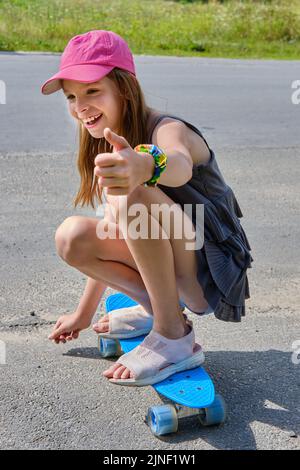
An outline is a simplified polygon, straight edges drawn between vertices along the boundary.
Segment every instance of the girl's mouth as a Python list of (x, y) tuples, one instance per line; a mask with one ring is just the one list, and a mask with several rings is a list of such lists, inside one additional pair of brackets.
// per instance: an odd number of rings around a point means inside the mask
[(85, 127), (90, 128), (96, 127), (97, 123), (98, 124), (102, 117), (102, 113), (101, 115), (91, 122), (89, 123), (84, 123)]

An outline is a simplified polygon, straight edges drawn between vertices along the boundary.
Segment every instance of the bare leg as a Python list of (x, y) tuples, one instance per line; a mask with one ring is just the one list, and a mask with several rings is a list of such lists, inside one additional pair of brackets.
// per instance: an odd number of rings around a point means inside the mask
[[(157, 219), (148, 212), (148, 227), (156, 227), (159, 234), (159, 239), (151, 238), (150, 230), (147, 239), (139, 238), (135, 239), (129, 236), (126, 238), (126, 242), (140, 273), (143, 280), (149, 296), (153, 310), (154, 320), (153, 329), (163, 336), (172, 339), (177, 339), (182, 337), (190, 331), (184, 320), (179, 304), (179, 300), (176, 282), (176, 275), (173, 249), (170, 240), (162, 237), (164, 231)], [(149, 193), (146, 188), (141, 187), (129, 195), (127, 202), (129, 208), (134, 202), (143, 203), (149, 208), (151, 204), (156, 202), (155, 197), (161, 203), (163, 199), (168, 199), (160, 190)], [(102, 373), (107, 377), (122, 378), (124, 379), (132, 376), (131, 371), (117, 363)], [(119, 216), (119, 222), (120, 230), (125, 234), (125, 228), (131, 223), (131, 217), (128, 216), (126, 220)], [(185, 258), (187, 261), (189, 256), (187, 250), (185, 250)], [(187, 240), (183, 238), (180, 241), (182, 246)], [(198, 295), (202, 290), (198, 283)], [(193, 260), (195, 256), (193, 252), (192, 255)]]
[[(179, 305), (177, 287), (183, 300), (196, 310), (203, 310), (207, 305), (202, 289), (196, 279), (197, 266), (195, 258), (195, 253), (184, 249), (185, 240), (174, 240), (171, 233), (170, 239), (141, 239), (133, 240), (129, 238), (122, 240), (100, 240), (95, 237), (95, 226), (90, 221), (98, 222), (89, 218), (91, 230), (90, 235), (84, 227), (81, 235), (77, 233), (72, 239), (71, 256), (76, 253), (76, 261), (73, 265), (93, 278), (104, 280), (108, 285), (115, 286), (132, 297), (136, 296), (137, 301), (147, 306), (147, 311), (152, 306), (154, 317), (154, 329), (169, 338), (178, 338), (186, 334), (186, 328)], [(136, 201), (130, 193), (131, 202), (142, 202), (148, 206), (152, 203), (174, 203), (157, 188), (152, 188), (150, 193), (147, 188), (140, 187), (143, 191), (135, 192)], [(107, 371), (109, 376), (127, 378), (131, 372), (117, 365)], [(115, 258), (124, 262), (123, 267), (121, 262), (114, 263), (103, 260), (106, 253), (110, 260)], [(137, 299), (141, 290), (143, 299)], [(149, 214), (149, 218), (154, 225), (153, 217)], [(83, 224), (77, 224), (76, 231)], [(159, 226), (159, 233), (161, 238), (162, 230)], [(82, 260), (77, 259), (81, 252)], [(107, 250), (103, 250), (105, 242)], [(164, 261), (159, 263), (159, 259)], [(128, 266), (133, 268), (128, 270)], [(164, 285), (161, 280), (165, 280)]]
[[(77, 266), (78, 270), (92, 278), (100, 280), (110, 287), (127, 295), (143, 306), (147, 312), (153, 314), (151, 303), (143, 281), (139, 273), (132, 268), (116, 261), (104, 261), (94, 257), (87, 261), (86, 265)], [(108, 331), (107, 328), (103, 328), (98, 331)]]
[(140, 272), (150, 299), (153, 310), (154, 318), (153, 329), (162, 335), (172, 339), (180, 338), (186, 332), (186, 326), (179, 305), (179, 299), (177, 290), (172, 247), (168, 239), (162, 239), (162, 228), (156, 219), (149, 214), (148, 219), (152, 226), (157, 225), (160, 239), (145, 239), (139, 238), (135, 240), (128, 237), (126, 242), (135, 260)]
[[(147, 312), (153, 314), (151, 303), (143, 281), (124, 239), (111, 239), (99, 240), (96, 235), (96, 231), (97, 225), (102, 224), (105, 228), (109, 223), (119, 236), (119, 228), (115, 223), (104, 219), (100, 221), (94, 218), (90, 218), (81, 216), (73, 216), (66, 219), (57, 230), (56, 235), (56, 242), (57, 250), (61, 258), (66, 262), (91, 278), (99, 281), (112, 288), (122, 292), (131, 297), (144, 307)], [(108, 330), (104, 327), (103, 332)]]

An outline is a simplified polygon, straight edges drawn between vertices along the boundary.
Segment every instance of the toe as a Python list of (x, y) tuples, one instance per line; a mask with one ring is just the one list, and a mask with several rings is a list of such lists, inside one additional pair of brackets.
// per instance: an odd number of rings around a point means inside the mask
[(108, 369), (103, 372), (103, 375), (108, 378), (119, 379), (123, 379), (134, 378), (134, 376), (132, 372), (127, 368), (118, 363), (116, 363)]
[(106, 315), (101, 316), (98, 321), (98, 324), (100, 324), (109, 320), (109, 315), (106, 314)]
[(113, 372), (114, 374), (115, 370), (119, 368), (120, 364), (115, 363), (115, 364), (111, 366), (111, 367), (104, 371), (103, 370), (103, 375), (109, 378), (112, 378), (113, 376)]
[(93, 325), (94, 332), (95, 331), (101, 333), (108, 332), (109, 328), (109, 317), (108, 315), (104, 315), (104, 316), (100, 318), (98, 322)]
[(121, 376), (121, 379), (125, 379), (132, 378), (133, 376), (133, 375), (129, 369), (127, 367), (123, 372)]
[(108, 332), (109, 328), (109, 323), (108, 321), (106, 322), (103, 321), (100, 325), (97, 326), (96, 331), (100, 332), (101, 333)]
[(126, 367), (119, 364), (118, 370), (117, 368), (113, 374), (113, 378), (116, 379), (120, 379), (123, 373), (126, 369)]

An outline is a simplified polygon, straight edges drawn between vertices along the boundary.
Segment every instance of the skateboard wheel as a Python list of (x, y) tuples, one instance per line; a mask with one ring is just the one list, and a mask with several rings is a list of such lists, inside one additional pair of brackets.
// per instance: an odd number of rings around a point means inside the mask
[(225, 402), (223, 398), (220, 394), (216, 394), (214, 402), (208, 407), (203, 409), (203, 413), (198, 416), (199, 419), (202, 425), (205, 426), (220, 425), (225, 421), (226, 417), (226, 407)]
[(178, 428), (178, 419), (176, 410), (174, 406), (170, 405), (161, 405), (148, 408), (147, 422), (152, 432), (155, 436), (159, 436), (175, 432), (177, 432)]
[(99, 338), (99, 352), (102, 357), (106, 357), (115, 356), (119, 354), (119, 348), (118, 343), (114, 339), (106, 338)]

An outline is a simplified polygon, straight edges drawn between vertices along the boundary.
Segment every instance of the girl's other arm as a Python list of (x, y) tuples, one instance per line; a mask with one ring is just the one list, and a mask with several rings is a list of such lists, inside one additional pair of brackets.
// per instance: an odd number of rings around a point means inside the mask
[(78, 306), (76, 310), (78, 317), (84, 317), (91, 322), (94, 315), (97, 309), (99, 303), (106, 289), (107, 285), (101, 281), (96, 280), (92, 278), (88, 277), (87, 283), (83, 294), (81, 298)]
[[(166, 167), (158, 181), (159, 184), (173, 187), (177, 187), (183, 185), (192, 178), (193, 162), (191, 154), (191, 145), (185, 124), (179, 121), (163, 124), (153, 132), (153, 143), (162, 149), (166, 154), (168, 158)], [(147, 175), (150, 179), (153, 173), (153, 169), (151, 169), (151, 163), (148, 158), (147, 163), (149, 165)]]
[(106, 285), (100, 281), (97, 281), (89, 277), (83, 294), (76, 310), (71, 314), (61, 316), (57, 321), (51, 333), (47, 339), (54, 340), (57, 344), (61, 342), (65, 343), (67, 341), (78, 338), (80, 331), (89, 327), (101, 298), (106, 288)]

